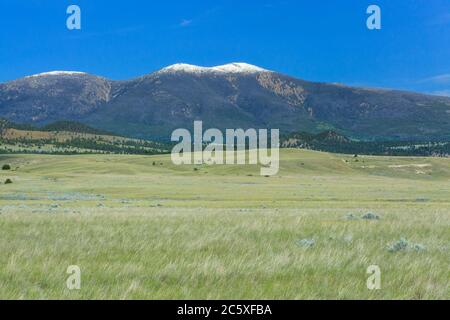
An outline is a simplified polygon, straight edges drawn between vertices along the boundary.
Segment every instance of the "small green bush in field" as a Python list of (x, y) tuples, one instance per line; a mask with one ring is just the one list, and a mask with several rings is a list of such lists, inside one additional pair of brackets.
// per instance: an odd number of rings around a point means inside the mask
[(373, 213), (370, 212), (362, 216), (362, 219), (369, 220), (379, 220), (380, 218), (379, 216)]
[(405, 238), (401, 238), (401, 239), (393, 243), (388, 246), (388, 251), (391, 252), (397, 252), (401, 251), (412, 250), (417, 252), (421, 252), (426, 250), (425, 246), (421, 244), (417, 243), (411, 243), (407, 240)]
[(300, 245), (298, 246), (309, 248), (314, 246), (315, 244), (315, 240), (313, 239), (302, 239), (297, 241), (297, 245)]
[(6, 179), (5, 184), (12, 184), (12, 180), (10, 179)]
[(394, 252), (403, 251), (407, 249), (409, 245), (409, 243), (406, 239), (402, 238), (401, 239), (393, 243), (388, 246), (388, 251), (390, 252)]
[(12, 167), (8, 164), (4, 164), (2, 167), (2, 170), (10, 170), (11, 168)]

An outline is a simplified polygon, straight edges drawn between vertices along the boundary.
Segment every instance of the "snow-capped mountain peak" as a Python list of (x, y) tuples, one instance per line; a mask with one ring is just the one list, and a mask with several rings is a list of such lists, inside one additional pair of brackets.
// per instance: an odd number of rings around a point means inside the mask
[(72, 75), (84, 75), (87, 73), (75, 71), (49, 71), (51, 72), (46, 72), (32, 75), (30, 76), (25, 77), (27, 78), (42, 77), (49, 76), (53, 76)]
[(233, 73), (253, 73), (264, 72), (269, 71), (259, 67), (245, 63), (232, 63), (224, 65), (211, 68), (218, 72)]
[(177, 73), (181, 72), (188, 73), (201, 74), (208, 73), (231, 74), (241, 73), (242, 74), (250, 74), (264, 72), (270, 72), (267, 70), (250, 64), (244, 63), (232, 63), (218, 66), (210, 67), (205, 67), (187, 64), (181, 63), (171, 65), (160, 70), (159, 73)]

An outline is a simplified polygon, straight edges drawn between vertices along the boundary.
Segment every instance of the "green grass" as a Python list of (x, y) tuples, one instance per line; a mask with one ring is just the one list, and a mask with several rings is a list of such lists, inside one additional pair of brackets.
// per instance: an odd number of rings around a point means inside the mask
[[(11, 164), (12, 171), (0, 171), (0, 181), (12, 178), (13, 184), (0, 186), (0, 299), (112, 298), (125, 299), (253, 299), (351, 299), (449, 299), (450, 223), (450, 160), (436, 158), (354, 157), (299, 150), (282, 150), (279, 176), (261, 177), (257, 166), (173, 166), (169, 156), (125, 156), (103, 155), (64, 156), (22, 155), (0, 156), (0, 165)], [(366, 268), (377, 264), (381, 269), (381, 290), (371, 291), (366, 288)], [(67, 290), (66, 285), (68, 265), (79, 265), (82, 271), (81, 290)], [(389, 253), (387, 246), (401, 238), (423, 245), (425, 250), (418, 252), (410, 250)], [(381, 216), (381, 220), (346, 219), (348, 213), (360, 217), (369, 211)], [(308, 248), (297, 244), (300, 239), (315, 239), (315, 245)]]

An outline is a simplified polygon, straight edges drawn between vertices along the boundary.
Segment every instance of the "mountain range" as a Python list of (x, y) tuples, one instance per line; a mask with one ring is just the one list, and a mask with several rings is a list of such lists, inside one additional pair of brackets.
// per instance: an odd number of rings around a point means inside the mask
[(169, 140), (172, 131), (177, 128), (192, 128), (194, 120), (203, 120), (203, 128), (278, 128), (282, 133), (301, 132), (317, 133), (332, 130), (352, 139), (361, 140), (450, 140), (450, 98), (395, 90), (353, 87), (337, 84), (310, 82), (244, 63), (233, 63), (215, 67), (202, 67), (185, 64), (176, 64), (138, 78), (125, 81), (117, 81), (81, 72), (57, 71), (38, 74), (0, 84), (0, 117), (19, 123), (41, 126), (57, 121), (76, 121), (98, 129), (133, 138)]

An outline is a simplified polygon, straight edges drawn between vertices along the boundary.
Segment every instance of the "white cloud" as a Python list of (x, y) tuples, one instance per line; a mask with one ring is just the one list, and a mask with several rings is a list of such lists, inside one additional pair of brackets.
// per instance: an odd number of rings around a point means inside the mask
[(442, 74), (427, 78), (426, 78), (420, 81), (421, 82), (441, 83), (440, 84), (446, 83), (450, 83), (450, 74)]
[(191, 25), (193, 21), (192, 19), (188, 20), (190, 19), (183, 19), (179, 24), (180, 27), (187, 27)]

